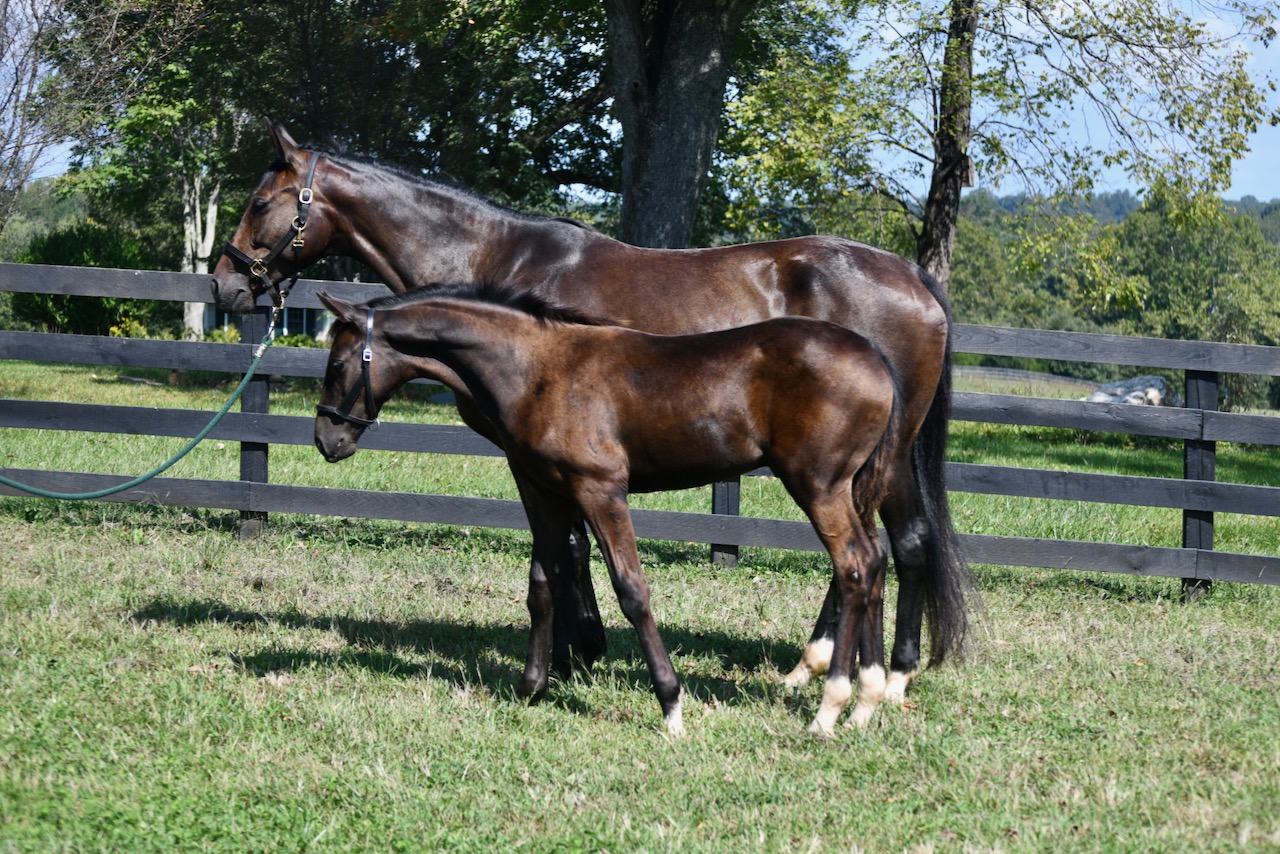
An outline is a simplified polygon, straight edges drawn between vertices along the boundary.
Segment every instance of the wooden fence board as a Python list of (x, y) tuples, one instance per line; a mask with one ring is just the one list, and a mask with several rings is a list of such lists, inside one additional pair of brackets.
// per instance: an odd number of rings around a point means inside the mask
[[(193, 437), (205, 427), (215, 413), (209, 411), (6, 399), (0, 399), (0, 427), (162, 436)], [(360, 443), (362, 449), (490, 456), (502, 456), (500, 449), (467, 427), (454, 425), (434, 425), (388, 422), (367, 430)], [(311, 445), (314, 441), (314, 421), (311, 417), (255, 413), (228, 412), (209, 435), (210, 439), (271, 444)]]
[(1204, 441), (1210, 441), (1268, 445), (1280, 445), (1280, 418), (1271, 416), (1205, 411), (1204, 416)]
[(1198, 410), (1101, 403), (980, 393), (956, 393), (953, 398), (952, 417), (957, 420), (1025, 426), (1041, 426), (1177, 438), (1199, 438), (1202, 428), (1202, 416)]
[[(310, 417), (271, 415), (260, 400), (261, 413), (230, 412), (211, 436), (262, 449), (259, 482), (159, 478), (108, 500), (236, 510), (251, 514), (289, 512), (512, 528), (527, 526), (519, 501), (300, 487), (266, 482), (265, 451), (270, 444), (311, 445), (314, 425)], [(1234, 512), (1280, 516), (1280, 488), (1199, 481), (951, 464), (948, 471), (952, 489), (1062, 500), (1098, 501), (1184, 509), (1190, 513)], [(977, 394), (957, 394), (953, 405), (956, 419), (1158, 436), (1205, 444), (1222, 441), (1280, 445), (1280, 420), (1274, 417)], [(955, 327), (955, 350), (961, 352), (1121, 364), (1213, 374), (1245, 372), (1280, 377), (1280, 349), (1206, 342), (1181, 342), (1062, 332), (959, 326)], [(1280, 584), (1280, 557), (1224, 554), (1203, 548), (1163, 548), (963, 534), (961, 541), (971, 562), (1080, 570)], [(0, 331), (0, 358), (239, 374), (248, 367), (260, 332), (246, 335), (252, 343), (226, 345)], [(0, 290), (209, 302), (208, 276), (128, 271), (0, 264)], [(202, 411), (0, 400), (0, 427), (190, 436), (201, 430), (212, 413)], [(692, 542), (821, 551), (808, 523), (718, 515), (636, 510), (633, 515), (639, 536)], [(464, 427), (390, 423), (366, 433), (361, 445), (368, 449), (498, 455), (500, 450)], [(300, 377), (323, 376), (326, 351), (279, 347), (265, 353), (261, 373)], [(3, 470), (15, 479), (58, 491), (81, 492), (127, 480), (127, 476)], [(290, 297), (290, 308), (319, 308), (316, 292), (323, 289), (355, 302), (387, 293), (384, 286), (302, 280)], [(2, 486), (0, 495), (23, 494)]]
[(1124, 365), (1149, 368), (1202, 370), (1223, 373), (1245, 373), (1280, 376), (1280, 351), (1273, 347), (1212, 342), (1185, 341), (1070, 332), (955, 324), (952, 348), (957, 352)]
[[(118, 493), (103, 500), (112, 502), (172, 506), (199, 507), (224, 510), (240, 510), (249, 506), (251, 484), (240, 481), (207, 480), (157, 477), (140, 486)], [(83, 493), (116, 486), (133, 479), (134, 475), (95, 474), (74, 472), (0, 468), (0, 474), (14, 481), (46, 490), (67, 493)], [(0, 484), (0, 495), (19, 497), (31, 497), (26, 493), (4, 484)]]
[(970, 464), (948, 463), (947, 468), (947, 488), (952, 491), (1098, 503), (1214, 511), (1280, 517), (1280, 488), (1183, 479), (1102, 474)]
[[(364, 518), (381, 518), (426, 523), (527, 530), (523, 509), (518, 501), (238, 482), (157, 478), (145, 485), (109, 498), (120, 502)], [(961, 543), (969, 562), (1040, 568), (1089, 570), (1134, 575), (1200, 578), (1280, 585), (1280, 558), (1174, 548), (962, 534)], [(633, 509), (632, 514), (638, 537), (702, 543), (709, 537), (726, 544), (820, 552), (821, 546), (808, 523)], [(128, 479), (120, 476), (10, 469), (0, 469), (7, 477), (44, 488), (69, 492), (99, 489)], [(19, 491), (0, 485), (0, 495), (23, 495)]]
[(961, 535), (961, 541), (969, 562), (1057, 569), (1079, 569), (1135, 575), (1152, 575), (1168, 577), (1193, 577), (1196, 570), (1194, 551), (1175, 548), (978, 535)]
[[(948, 487), (953, 491), (1037, 498), (1280, 516), (1280, 488), (1167, 478), (1102, 474), (957, 463), (947, 464)], [(214, 414), (207, 411), (0, 399), (0, 427), (183, 437), (195, 436)], [(502, 456), (499, 448), (464, 426), (387, 423), (367, 431), (361, 441), (362, 449), (488, 456)], [(210, 439), (310, 446), (314, 439), (314, 421), (310, 417), (230, 412), (210, 434)], [(769, 474), (765, 468), (750, 474)]]

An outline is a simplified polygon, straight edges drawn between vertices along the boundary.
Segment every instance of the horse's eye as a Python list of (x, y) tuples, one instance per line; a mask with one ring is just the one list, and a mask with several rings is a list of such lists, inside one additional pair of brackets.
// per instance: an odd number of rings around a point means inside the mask
[(255, 214), (260, 214), (266, 210), (269, 204), (269, 200), (265, 198), (254, 198), (251, 204), (251, 211)]

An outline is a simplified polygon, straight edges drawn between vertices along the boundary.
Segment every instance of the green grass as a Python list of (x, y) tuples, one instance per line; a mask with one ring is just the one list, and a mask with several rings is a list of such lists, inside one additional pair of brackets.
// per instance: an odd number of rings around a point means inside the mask
[[(530, 708), (514, 698), (528, 630), (524, 594), (529, 544), (527, 533), (275, 515), (262, 538), (240, 543), (235, 513), (4, 498), (0, 510), (0, 851), (97, 850), (862, 850), (1276, 850), (1280, 839), (1280, 590), (1221, 583), (1197, 606), (1180, 606), (1176, 580), (978, 567), (982, 606), (974, 612), (973, 649), (964, 663), (922, 673), (904, 710), (882, 708), (867, 731), (844, 730), (830, 743), (803, 734), (820, 700), (820, 684), (791, 697), (780, 683), (807, 635), (829, 576), (825, 555), (746, 549), (736, 570), (709, 570), (704, 545), (645, 541), (641, 547), (660, 627), (686, 688), (686, 740), (666, 740), (638, 645), (594, 563), (611, 653), (590, 675), (553, 683), (546, 703)], [(953, 459), (1123, 472), (1181, 470), (1177, 448), (1069, 433), (955, 425)], [(272, 450), (273, 480), (414, 490), (427, 482), (510, 498), (503, 463), (366, 452), (337, 467), (300, 448)], [(1113, 520), (1085, 505), (956, 495), (955, 510), (962, 529), (1022, 534), (1043, 529), (1082, 539), (1171, 537), (1160, 514)], [(181, 441), (5, 430), (0, 439), (9, 466), (119, 470), (122, 457), (141, 469)], [(213, 409), (221, 398), (183, 388), (126, 387), (102, 368), (96, 383), (70, 367), (55, 383), (43, 368), (6, 364), (0, 396), (47, 397), (54, 386), (71, 399)], [(209, 447), (180, 464), (176, 476), (235, 476), (235, 449)], [(1275, 452), (1227, 448), (1219, 464), (1272, 476)], [(747, 480), (743, 505), (790, 513), (766, 479)], [(395, 417), (450, 420), (449, 410), (409, 400)], [(273, 410), (307, 412), (315, 399), (302, 390), (273, 402)], [(1275, 525), (1260, 519), (1253, 545), (1277, 553)], [(704, 492), (661, 499), (706, 508)]]
[(8, 552), (0, 582), (0, 850), (237, 850), (500, 849), (561, 850), (846, 850), (962, 849), (1202, 850), (1279, 845), (1280, 597), (1274, 589), (1221, 584), (1199, 607), (1177, 606), (1175, 583), (1073, 574), (984, 569), (973, 651), (965, 664), (925, 672), (905, 710), (882, 709), (866, 732), (844, 731), (830, 744), (803, 735), (821, 695), (817, 684), (793, 698), (780, 685), (816, 612), (827, 575), (817, 554), (779, 564), (754, 549), (737, 570), (711, 572), (693, 555), (650, 543), (644, 549), (659, 621), (687, 690), (685, 741), (667, 742), (635, 639), (610, 598), (602, 598), (612, 654), (592, 675), (553, 684), (548, 701), (532, 709), (513, 698), (527, 632), (523, 601), (526, 535), (276, 516), (265, 537), (243, 544), (233, 536), (234, 520), (207, 512), (8, 500), (0, 510)]

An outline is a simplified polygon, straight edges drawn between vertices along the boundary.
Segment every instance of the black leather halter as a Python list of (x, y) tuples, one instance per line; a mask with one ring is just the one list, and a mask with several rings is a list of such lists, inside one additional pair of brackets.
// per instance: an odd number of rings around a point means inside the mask
[[(370, 373), (372, 354), (371, 346), (372, 342), (374, 309), (368, 308), (365, 329), (365, 344), (362, 354), (362, 383), (354, 383), (338, 407), (317, 404), (317, 411), (321, 414), (329, 415), (355, 425), (367, 428), (377, 423), (377, 417)], [(366, 402), (366, 413), (372, 415), (372, 419), (361, 418), (351, 414), (352, 407), (359, 398), (363, 390)]]
[[(312, 184), (320, 154), (316, 151), (312, 155), (303, 185), (298, 195), (298, 213), (292, 223), (292, 231), (286, 231), (267, 255), (254, 259), (227, 241), (222, 252), (247, 267), (251, 276), (262, 281), (265, 289), (270, 289), (273, 303), (278, 310), (283, 307), (285, 297), (296, 283), (301, 273), (301, 253), (305, 243), (304, 236), (313, 195)], [(292, 246), (294, 251), (295, 269), (287, 285), (282, 289), (268, 277), (268, 268), (288, 246)]]

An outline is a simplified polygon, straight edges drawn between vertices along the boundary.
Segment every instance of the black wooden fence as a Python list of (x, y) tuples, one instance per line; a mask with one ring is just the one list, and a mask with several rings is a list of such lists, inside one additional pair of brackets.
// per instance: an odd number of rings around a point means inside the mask
[[(1186, 406), (1183, 410), (985, 394), (957, 393), (953, 413), (955, 420), (1069, 428), (1181, 439), (1185, 447), (1185, 478), (1139, 477), (951, 463), (947, 480), (952, 491), (1182, 509), (1184, 521), (1183, 548), (977, 535), (962, 536), (968, 559), (977, 563), (1089, 570), (1196, 579), (1280, 584), (1280, 558), (1213, 551), (1213, 514), (1223, 512), (1280, 517), (1280, 488), (1214, 482), (1215, 442), (1280, 446), (1280, 418), (1216, 412), (1218, 376), (1227, 373), (1280, 376), (1280, 348), (960, 325), (955, 336), (957, 352), (1125, 365), (1186, 372)], [(269, 414), (269, 375), (320, 377), (323, 373), (326, 351), (273, 346), (244, 396), (241, 412), (229, 414), (209, 438), (241, 443), (241, 477), (235, 481), (159, 478), (108, 499), (114, 501), (238, 510), (251, 530), (271, 511), (508, 528), (526, 527), (523, 510), (517, 501), (294, 486), (269, 482), (269, 446), (313, 443), (313, 419)], [(254, 344), (217, 344), (0, 331), (0, 359), (242, 373), (251, 361)], [(807, 523), (737, 516), (733, 485), (716, 489), (717, 514), (634, 510), (635, 528), (640, 537), (710, 543), (731, 554), (737, 546), (822, 550)], [(168, 273), (0, 264), (0, 291), (208, 302), (208, 276)], [(211, 412), (4, 399), (0, 401), (0, 427), (191, 437), (205, 426)], [(497, 448), (463, 427), (387, 423), (361, 440), (364, 448), (454, 454), (497, 455)], [(89, 491), (122, 482), (128, 477), (60, 471), (0, 469), (7, 477), (54, 491)], [(302, 281), (290, 297), (291, 308), (319, 308), (315, 292), (320, 283)], [(324, 283), (325, 290), (358, 300), (386, 291), (376, 286)], [(266, 309), (246, 319), (242, 340), (256, 343), (266, 331)], [(0, 485), (0, 494), (22, 494)]]

